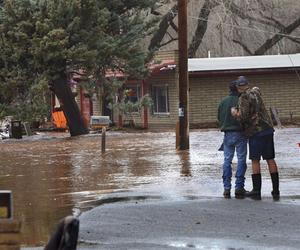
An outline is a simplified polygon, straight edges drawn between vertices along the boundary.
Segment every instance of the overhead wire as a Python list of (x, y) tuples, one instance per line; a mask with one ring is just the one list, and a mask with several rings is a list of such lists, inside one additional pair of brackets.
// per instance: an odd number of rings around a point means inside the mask
[[(278, 32), (274, 32), (265, 30), (255, 27), (254, 28), (245, 26), (232, 24), (226, 23), (222, 23), (222, 25), (236, 28), (241, 29), (254, 31), (262, 33), (266, 33), (274, 35), (279, 35), (296, 39), (300, 39), (300, 36), (296, 36), (282, 33)], [(189, 15), (187, 17), (191, 19), (201, 20), (201, 21), (213, 23), (218, 25), (221, 22), (210, 21), (207, 19), (197, 17)], [(300, 82), (300, 75), (290, 55), (288, 55), (289, 59), (290, 60), (292, 65), (295, 70), (296, 75)], [(173, 16), (175, 16), (179, 13), (174, 13), (171, 7), (168, 11), (169, 12), (171, 12)]]
[[(227, 23), (222, 23), (222, 25), (239, 29), (255, 31), (257, 32), (275, 35), (278, 35), (295, 39), (300, 39), (300, 36), (297, 36), (283, 33), (271, 31), (264, 30), (257, 27), (250, 27), (242, 25), (238, 25)], [(221, 23), (220, 22), (212, 21), (207, 19), (201, 18), (194, 16), (188, 15), (187, 17), (191, 19), (198, 20), (200, 20), (206, 22), (212, 23), (217, 25)], [(175, 16), (179, 13), (173, 12), (172, 8), (169, 8), (166, 13), (171, 12), (171, 13), (174, 17)]]
[[(228, 25), (226, 26), (236, 27), (241, 29), (245, 29), (252, 30), (263, 33), (267, 33), (275, 35), (281, 35), (287, 37), (295, 38), (296, 39), (300, 39), (300, 37), (276, 32), (268, 31), (256, 28), (246, 27), (242, 27), (239, 25), (235, 25), (226, 23), (222, 23), (222, 25)], [(300, 82), (300, 75), (290, 55), (288, 55), (288, 57), (294, 69), (298, 79), (299, 79)], [(198, 17), (188, 16), (190, 18), (196, 19), (208, 22), (208, 20), (206, 19), (202, 19)], [(212, 23), (219, 24), (218, 22), (209, 21)]]
[[(252, 28), (253, 27), (248, 27), (240, 25), (231, 24), (227, 23), (222, 23), (222, 25), (227, 26), (228, 26), (240, 29), (255, 31), (263, 33), (267, 33), (275, 35), (280, 35), (286, 37), (288, 37), (296, 39), (300, 39), (300, 36), (296, 36), (283, 33), (270, 31), (265, 30), (257, 28), (258, 27)], [(217, 24), (219, 24), (219, 22), (211, 21), (207, 19), (197, 17), (188, 15), (188, 18), (193, 19), (200, 20), (206, 22)]]

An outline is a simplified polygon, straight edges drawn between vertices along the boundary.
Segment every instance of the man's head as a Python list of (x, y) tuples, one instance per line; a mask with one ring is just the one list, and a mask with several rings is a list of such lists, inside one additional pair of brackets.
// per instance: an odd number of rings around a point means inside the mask
[(233, 81), (229, 84), (229, 88), (230, 92), (237, 92), (236, 80)]
[(237, 89), (239, 93), (241, 93), (245, 91), (249, 88), (249, 86), (247, 78), (243, 76), (239, 76), (235, 81), (235, 84)]

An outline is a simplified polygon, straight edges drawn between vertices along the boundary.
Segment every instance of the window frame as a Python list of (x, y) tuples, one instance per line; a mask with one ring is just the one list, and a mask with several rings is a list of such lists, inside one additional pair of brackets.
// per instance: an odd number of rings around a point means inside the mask
[[(151, 87), (151, 95), (153, 100), (153, 104), (152, 111), (153, 115), (170, 115), (169, 95), (169, 85), (167, 84), (153, 84)], [(157, 112), (154, 110), (159, 110), (159, 104), (157, 100), (158, 100), (157, 89), (155, 92), (155, 88), (158, 88), (162, 89), (163, 88), (166, 93), (165, 98), (165, 103), (166, 111), (164, 112)]]
[[(133, 89), (135, 91), (137, 91), (136, 96), (137, 100), (134, 102), (131, 101), (129, 96), (125, 99), (125, 103), (129, 101), (135, 104), (135, 103), (139, 102), (142, 96), (142, 88), (141, 84), (137, 83), (129, 83), (124, 86), (124, 90), (128, 90)], [(139, 110), (135, 110), (137, 111), (132, 111), (131, 114), (134, 115), (138, 115), (139, 117), (140, 113)]]
[[(134, 103), (138, 102), (141, 98), (141, 88), (140, 84), (136, 83), (138, 84), (126, 84), (125, 88), (123, 89), (127, 90), (134, 89), (132, 90), (136, 91), (136, 96), (137, 100), (134, 102), (133, 103)], [(130, 101), (132, 102), (132, 100), (130, 100), (130, 97), (127, 98), (129, 99), (125, 101)]]

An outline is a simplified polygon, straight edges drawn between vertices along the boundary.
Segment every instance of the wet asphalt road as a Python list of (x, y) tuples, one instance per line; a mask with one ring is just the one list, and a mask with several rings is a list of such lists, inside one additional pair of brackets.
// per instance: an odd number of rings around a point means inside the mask
[(82, 215), (80, 233), (81, 242), (80, 249), (89, 243), (96, 249), (179, 249), (221, 249), (225, 250), (242, 249), (299, 249), (300, 243), (300, 229), (299, 225), (300, 219), (300, 206), (279, 202), (274, 202), (270, 199), (265, 199), (261, 201), (253, 201), (249, 199), (242, 200), (206, 199), (197, 200), (175, 201), (150, 201), (146, 202), (134, 201), (121, 204), (111, 204), (98, 207), (89, 212)]

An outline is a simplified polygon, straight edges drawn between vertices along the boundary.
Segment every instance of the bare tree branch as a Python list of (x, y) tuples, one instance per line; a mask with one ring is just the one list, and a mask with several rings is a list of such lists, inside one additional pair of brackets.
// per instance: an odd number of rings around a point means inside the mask
[(177, 4), (175, 4), (167, 14), (163, 17), (161, 22), (160, 22), (158, 30), (157, 30), (152, 38), (148, 47), (149, 50), (154, 50), (163, 46), (161, 43), (167, 31), (172, 20), (177, 16), (178, 8)]
[(171, 32), (167, 32), (167, 34), (172, 40), (173, 38), (173, 36), (169, 33)]
[(279, 29), (284, 29), (285, 27), (284, 25), (273, 17), (270, 17), (263, 15), (264, 18), (269, 20), (273, 22), (275, 24), (273, 25), (269, 25), (272, 26)]
[(251, 51), (245, 44), (238, 40), (233, 39), (232, 41), (237, 44), (241, 46), (249, 55), (253, 55), (253, 51), (252, 53)]
[(273, 18), (265, 16), (266, 15), (262, 16), (266, 19), (257, 18), (259, 17), (254, 17), (245, 13), (241, 8), (234, 3), (232, 2), (226, 5), (227, 7), (231, 12), (232, 13), (237, 16), (244, 20), (252, 21), (269, 26), (275, 27), (276, 28), (280, 28), (284, 27), (281, 23)]
[(300, 39), (289, 37), (291, 36), (285, 36), (285, 37), (293, 42), (298, 43), (300, 44)]
[(277, 43), (284, 37), (286, 37), (282, 34), (291, 34), (294, 30), (300, 26), (300, 17), (297, 19), (292, 23), (286, 27), (282, 29), (276, 34), (271, 38), (269, 39), (254, 52), (255, 55), (262, 55), (271, 48)]
[(191, 58), (195, 57), (196, 52), (198, 49), (201, 43), (206, 32), (208, 23), (207, 21), (212, 9), (219, 5), (221, 3), (220, 2), (208, 0), (205, 0), (204, 4), (203, 5), (199, 14), (197, 27), (195, 32), (191, 43), (189, 46), (188, 53), (188, 57)]
[[(262, 54), (271, 48), (283, 38), (289, 39), (293, 43), (284, 43), (283, 46), (290, 51), (294, 48), (286, 48), (287, 46), (292, 47), (300, 43), (300, 39), (295, 36), (289, 36), (296, 28), (300, 26), (296, 21), (290, 21), (291, 25), (285, 25), (287, 20), (293, 20), (293, 17), (298, 18), (297, 13), (297, 9), (300, 5), (296, 4), (297, 0), (293, 0), (289, 5), (273, 0), (268, 1), (258, 0), (232, 1), (234, 0), (203, 0), (199, 1), (195, 0), (192, 3), (196, 5), (200, 2), (202, 3), (199, 12), (195, 13), (198, 9), (190, 6), (189, 11), (190, 18), (194, 18), (195, 15), (199, 17), (197, 19), (196, 27), (190, 27), (195, 31), (191, 38), (191, 43), (189, 44), (188, 57), (195, 57), (197, 51), (198, 51), (201, 44), (211, 49), (215, 49), (217, 54), (221, 56), (225, 56), (225, 54), (236, 55), (241, 54), (237, 47), (243, 49), (244, 53), (249, 55)], [(158, 28), (152, 39), (148, 48), (151, 50), (165, 46), (175, 41), (175, 33), (178, 33), (178, 28), (175, 19), (177, 15), (177, 1), (160, 0), (160, 7), (168, 5), (171, 10), (166, 14), (162, 18)], [(160, 9), (154, 8), (154, 14), (159, 15)], [(167, 48), (175, 48), (175, 43), (174, 45)], [(213, 24), (220, 23), (219, 27)], [(253, 30), (253, 32), (245, 32), (248, 30)], [(255, 34), (255, 39), (253, 38), (256, 31), (260, 33)], [(208, 30), (208, 25), (212, 29)], [(220, 39), (219, 43), (216, 39)], [(234, 35), (236, 31), (237, 36)]]
[(176, 32), (178, 32), (178, 28), (174, 22), (172, 21), (171, 20), (170, 25)]
[(152, 8), (150, 13), (154, 15), (159, 16), (162, 14), (160, 13), (154, 9)]
[(178, 41), (178, 38), (174, 38), (170, 39), (170, 40), (166, 42), (161, 44), (161, 47), (165, 46), (175, 41)]

